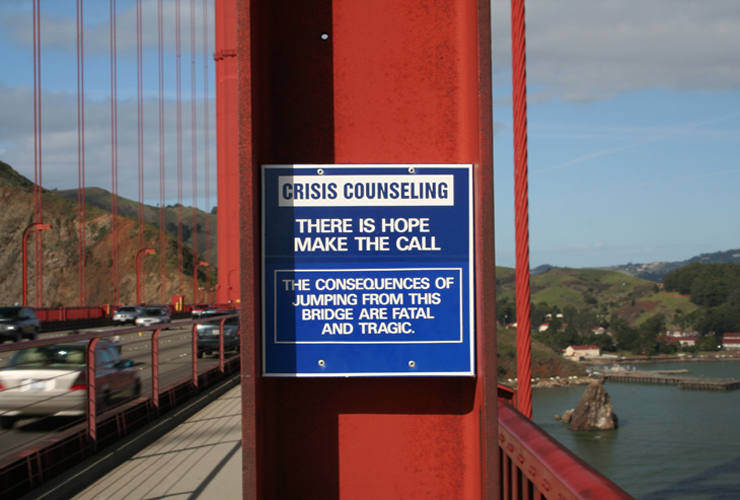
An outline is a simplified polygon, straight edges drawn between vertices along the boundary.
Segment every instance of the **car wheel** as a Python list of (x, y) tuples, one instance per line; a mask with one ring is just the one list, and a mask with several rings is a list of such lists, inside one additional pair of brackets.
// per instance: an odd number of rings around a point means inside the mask
[(14, 417), (0, 417), (0, 428), (4, 430), (11, 430), (14, 426), (17, 419)]
[(138, 398), (141, 394), (141, 383), (139, 379), (137, 379), (135, 383), (134, 387), (132, 391), (132, 395), (134, 398)]
[(198, 350), (197, 353), (197, 358), (202, 359), (200, 358), (204, 358), (203, 357), (204, 352), (200, 350)]

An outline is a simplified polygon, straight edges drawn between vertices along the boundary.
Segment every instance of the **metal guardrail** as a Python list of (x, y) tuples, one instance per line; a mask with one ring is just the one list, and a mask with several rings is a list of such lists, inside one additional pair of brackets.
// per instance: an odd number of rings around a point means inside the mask
[(595, 499), (599, 500), (614, 499), (631, 499), (631, 496), (551, 437), (544, 431), (514, 408), (499, 399), (499, 444), (501, 452), (501, 498), (506, 500), (513, 499)]
[[(23, 349), (87, 340), (86, 353), (87, 414), (84, 421), (45, 437), (0, 459), (0, 499), (19, 498), (53, 477), (158, 417), (170, 409), (239, 370), (239, 356), (224, 357), (223, 331), (226, 319), (237, 315), (231, 314), (214, 318), (156, 325), (151, 327), (128, 327), (11, 344), (0, 344), (0, 354)], [(137, 364), (150, 364), (151, 372), (150, 388), (139, 397), (123, 401), (114, 407), (100, 409), (95, 388), (96, 346), (102, 338), (113, 337), (125, 338), (131, 336), (139, 346), (149, 346), (136, 356), (147, 360)], [(161, 354), (170, 348), (162, 345), (166, 329), (190, 327), (189, 356), (192, 368), (183, 371), (188, 374), (163, 384), (161, 376), (173, 367), (182, 369), (183, 360), (163, 362)], [(218, 364), (205, 370), (199, 361), (196, 334), (197, 323), (220, 321)], [(147, 339), (145, 332), (152, 335)]]
[[(215, 320), (196, 320), (145, 328), (135, 327), (80, 334), (66, 337), (0, 345), (0, 353), (36, 346), (50, 345), (77, 340), (87, 340), (87, 377), (88, 411), (85, 421), (0, 460), (0, 499), (16, 498), (34, 489), (46, 481), (149, 422), (180, 403), (239, 369), (239, 356), (225, 358), (223, 340), (224, 322), (230, 315), (220, 317), (219, 363), (206, 371), (199, 366), (195, 331), (199, 322)], [(515, 392), (499, 385), (499, 442), (501, 457), (501, 499), (613, 499), (632, 498), (628, 494), (564, 447), (514, 408)], [(102, 412), (97, 412), (94, 369), (95, 365), (95, 346), (101, 338), (115, 336), (137, 336), (146, 331), (151, 332), (151, 337), (135, 341), (150, 346), (144, 355), (151, 360), (151, 389), (148, 394)], [(187, 376), (167, 384), (161, 384), (161, 375), (168, 364), (161, 362), (163, 330), (175, 327), (191, 326), (190, 361), (192, 367)]]

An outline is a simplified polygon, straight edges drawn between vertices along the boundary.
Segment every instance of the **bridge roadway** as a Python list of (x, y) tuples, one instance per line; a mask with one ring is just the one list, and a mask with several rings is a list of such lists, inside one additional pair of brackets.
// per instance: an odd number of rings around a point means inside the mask
[(77, 500), (124, 499), (128, 500), (147, 499), (217, 499), (222, 500), (241, 499), (242, 464), (241, 459), (241, 390), (237, 373), (212, 390), (187, 403), (183, 408), (151, 424), (115, 445), (28, 494), (22, 500), (44, 500), (73, 499)]
[[(12, 430), (0, 431), (0, 459), (25, 449), (37, 442), (47, 439), (64, 430), (84, 420), (84, 416), (79, 418), (30, 418), (17, 421)], [(164, 387), (175, 381), (185, 378), (192, 372), (192, 361), (191, 326), (182, 328), (166, 330), (160, 334), (160, 387)], [(151, 332), (144, 331), (139, 335), (121, 336), (122, 356), (137, 363), (142, 383), (142, 395), (146, 396), (151, 395)], [(199, 368), (208, 368), (218, 364), (218, 357), (207, 356), (199, 360)], [(40, 334), (41, 339), (66, 336), (73, 332), (60, 331)], [(12, 355), (12, 352), (0, 353), (0, 368), (4, 367)], [(104, 331), (115, 327), (92, 329), (96, 331)], [(236, 355), (232, 352), (226, 352), (226, 356)], [(123, 400), (113, 401), (113, 406)]]

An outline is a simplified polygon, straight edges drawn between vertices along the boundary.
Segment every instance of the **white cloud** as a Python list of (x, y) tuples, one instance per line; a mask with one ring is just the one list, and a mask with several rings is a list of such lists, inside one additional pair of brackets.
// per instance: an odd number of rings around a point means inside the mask
[[(613, 97), (617, 94), (649, 88), (717, 91), (740, 88), (740, 67), (737, 49), (740, 45), (740, 3), (735, 0), (714, 0), (707, 2), (692, 0), (559, 0), (528, 0), (526, 4), (527, 54), (527, 71), (528, 85), (548, 97), (571, 101), (586, 101)], [(511, 67), (510, 4), (509, 0), (493, 0), (493, 52), (497, 76), (506, 85), (510, 84), (509, 72)]]
[[(63, 92), (43, 92), (42, 97), (42, 178), (44, 188), (75, 189), (78, 185), (77, 97)], [(3, 139), (3, 152), (0, 158), (30, 180), (34, 180), (34, 157), (33, 112), (33, 91), (24, 87), (0, 87), (0, 108), (8, 119), (0, 120), (0, 135)], [(112, 168), (110, 100), (86, 102), (85, 117), (85, 157), (86, 185), (111, 190)], [(118, 194), (134, 201), (138, 200), (138, 149), (136, 99), (129, 99), (118, 102)], [(144, 193), (146, 203), (153, 205), (159, 202), (159, 147), (158, 100), (145, 99), (144, 158)], [(177, 144), (176, 103), (170, 100), (165, 103), (165, 169), (166, 205), (177, 202)], [(182, 178), (183, 205), (192, 205), (192, 161), (190, 113), (190, 101), (183, 101), (182, 106)], [(197, 169), (199, 198), (204, 196), (205, 178), (204, 159), (205, 147), (202, 115), (203, 103), (199, 102), (197, 112)], [(210, 131), (209, 161), (211, 196), (211, 204), (216, 204), (215, 118), (209, 119)], [(198, 208), (205, 209), (204, 200), (198, 200)], [(215, 110), (215, 104), (210, 102), (210, 114)]]
[[(41, 2), (41, 41), (43, 47), (51, 47), (69, 53), (76, 53), (76, 11), (74, 2), (67, 2), (67, 7), (61, 15), (58, 5)], [(108, 55), (110, 50), (110, 29), (109, 2), (86, 2), (83, 13), (85, 24), (84, 38), (86, 55)], [(20, 47), (33, 48), (33, 24), (29, 0), (19, 0), (0, 6), (0, 26), (4, 38)], [(134, 1), (122, 2), (117, 3), (116, 27), (117, 37), (116, 49), (119, 57), (135, 58), (137, 45), (136, 30), (136, 10)], [(141, 4), (142, 14), (142, 45), (144, 49), (156, 50), (158, 46), (158, 0), (143, 0)], [(176, 0), (163, 0), (163, 43), (166, 51), (176, 51)], [(180, 7), (181, 48), (183, 55), (190, 54), (190, 2), (182, 0)], [(195, 5), (195, 49), (198, 56), (202, 52), (203, 38), (203, 2), (199, 0)], [(212, 34), (214, 29), (213, 1), (207, 1), (208, 32)]]

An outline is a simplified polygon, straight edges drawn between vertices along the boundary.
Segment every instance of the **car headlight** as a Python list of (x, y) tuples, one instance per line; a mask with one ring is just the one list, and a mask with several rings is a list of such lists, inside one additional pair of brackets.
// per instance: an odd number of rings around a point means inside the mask
[(6, 328), (6, 330), (11, 331), (16, 330), (17, 327), (14, 325), (7, 325)]

